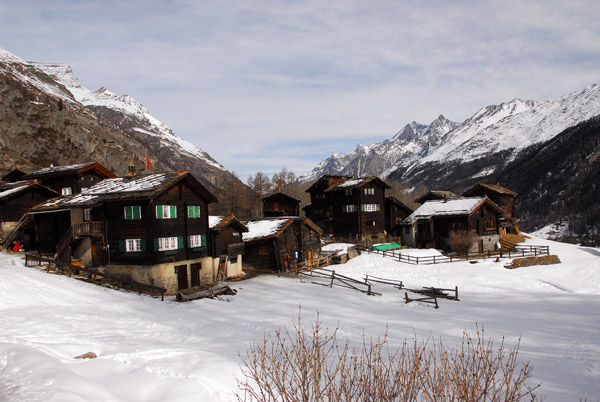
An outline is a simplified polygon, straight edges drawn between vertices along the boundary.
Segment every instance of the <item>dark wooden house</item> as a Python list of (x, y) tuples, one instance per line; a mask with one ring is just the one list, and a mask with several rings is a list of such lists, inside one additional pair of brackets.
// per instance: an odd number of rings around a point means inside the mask
[(298, 217), (283, 217), (281, 218), (268, 218), (247, 222), (248, 231), (242, 235), (245, 243), (244, 264), (244, 269), (279, 271), (294, 270), (299, 263), (318, 257), (320, 253), (322, 230), (308, 218)]
[(479, 183), (464, 193), (463, 196), (467, 197), (482, 196), (488, 197), (491, 200), (504, 211), (499, 220), (500, 230), (504, 233), (517, 233), (518, 231), (515, 214), (515, 199), (517, 195), (516, 193), (497, 184), (487, 184)]
[(125, 275), (137, 281), (166, 288), (171, 293), (198, 285), (204, 281), (212, 281), (216, 274), (209, 241), (208, 204), (216, 201), (215, 197), (189, 173), (184, 171), (123, 178), (107, 179), (74, 195), (55, 198), (34, 207), (30, 212), (34, 218), (35, 248), (41, 252), (55, 254), (62, 260), (78, 259), (86, 266), (98, 266), (107, 272)]
[[(31, 180), (27, 180), (8, 183), (0, 184), (0, 242), (7, 248), (11, 244), (5, 244), (4, 241), (10, 233), (14, 231), (17, 225), (26, 214), (29, 209), (34, 206), (51, 198), (58, 196), (56, 192)], [(30, 247), (29, 234), (26, 230), (20, 237), (14, 240), (20, 242), (27, 249)]]
[(2, 177), (2, 181), (7, 182), (15, 182), (23, 180), (23, 177), (27, 175), (27, 173), (22, 170), (18, 168), (16, 168)]
[(300, 216), (300, 200), (297, 199), (281, 192), (276, 193), (262, 199), (263, 205), (263, 215), (265, 218), (270, 217), (295, 216)]
[(211, 240), (209, 243), (211, 247), (211, 255), (215, 261), (218, 261), (218, 266), (217, 277), (220, 279), (226, 279), (238, 277), (243, 275), (243, 267), (242, 262), (244, 251), (243, 233), (248, 232), (248, 228), (232, 215), (226, 217), (222, 216), (209, 216), (209, 224)]
[(455, 251), (451, 236), (467, 236), (469, 240), (468, 253), (475, 253), (497, 250), (499, 239), (499, 218), (504, 211), (487, 197), (473, 197), (453, 200), (432, 200), (426, 202), (402, 222), (402, 244), (410, 247), (425, 248), (435, 248), (450, 251)]
[(422, 204), (428, 201), (435, 200), (453, 200), (462, 198), (463, 197), (450, 191), (434, 190), (429, 191), (415, 200), (415, 203)]
[(307, 216), (323, 229), (325, 234), (344, 237), (360, 238), (385, 232), (386, 227), (385, 202), (385, 191), (391, 187), (383, 181), (377, 177), (354, 178), (346, 176), (337, 176), (325, 175), (307, 189), (311, 196), (310, 208), (305, 209)]
[(387, 233), (395, 236), (399, 236), (401, 232), (400, 223), (405, 219), (411, 214), (413, 213), (413, 210), (398, 200), (394, 197), (386, 197), (385, 211), (386, 221), (386, 229)]
[(84, 189), (95, 185), (104, 179), (117, 177), (113, 173), (99, 163), (92, 162), (74, 165), (51, 167), (42, 169), (22, 177), (25, 180), (36, 180), (43, 185), (52, 189), (62, 195), (67, 195), (80, 193)]

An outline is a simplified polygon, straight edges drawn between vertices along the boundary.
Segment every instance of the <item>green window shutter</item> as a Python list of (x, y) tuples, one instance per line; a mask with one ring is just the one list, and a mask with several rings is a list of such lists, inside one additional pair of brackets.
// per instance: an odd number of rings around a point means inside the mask
[(188, 206), (188, 218), (192, 218), (194, 217), (193, 214), (194, 210), (193, 212), (193, 206)]
[(380, 204), (376, 204), (376, 211), (380, 211)]
[(191, 236), (188, 236), (187, 239), (187, 247), (190, 248), (191, 248)]
[(207, 243), (206, 242), (206, 236), (207, 235), (203, 234), (201, 236), (201, 245), (202, 247), (206, 247)]
[(364, 212), (365, 210), (365, 204), (361, 204), (361, 211)]
[(124, 207), (124, 213), (125, 219), (132, 219), (132, 214), (131, 207)]
[(146, 239), (141, 239), (140, 244), (141, 242), (141, 250), (142, 252), (146, 252), (147, 250)]
[(156, 217), (159, 219), (163, 218), (163, 206), (161, 205), (157, 205), (156, 208)]
[(119, 240), (119, 251), (124, 252), (126, 252), (126, 240)]
[(176, 218), (177, 216), (177, 207), (175, 205), (171, 205), (170, 208), (170, 218)]
[(135, 219), (141, 219), (141, 207), (139, 206), (135, 206), (133, 207), (132, 208), (132, 218)]
[(153, 240), (154, 246), (154, 252), (159, 251), (159, 242), (158, 238), (154, 238)]
[(182, 237), (177, 237), (178, 245), (178, 249), (183, 249), (184, 247), (184, 238)]

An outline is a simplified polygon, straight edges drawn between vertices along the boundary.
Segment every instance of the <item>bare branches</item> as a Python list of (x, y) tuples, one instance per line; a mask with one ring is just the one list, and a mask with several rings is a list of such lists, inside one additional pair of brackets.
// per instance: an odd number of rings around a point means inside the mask
[(341, 345), (337, 339), (337, 328), (332, 331), (323, 327), (318, 318), (309, 330), (302, 328), (300, 316), (292, 329), (281, 329), (265, 336), (262, 343), (254, 345), (243, 359), (245, 366), (242, 370), (245, 379), (238, 379), (238, 401), (276, 401), (287, 402), (330, 401), (437, 401), (520, 401), (525, 398), (536, 400), (535, 390), (539, 388), (540, 384), (531, 387), (527, 384), (533, 368), (527, 363), (518, 368), (518, 353), (520, 342), (512, 349), (505, 349), (504, 338), (498, 348), (494, 348), (492, 340), (485, 340), (483, 328), (478, 328), (474, 339), (465, 331), (460, 350), (449, 350), (440, 342), (405, 341), (400, 347), (393, 349), (389, 347), (387, 331), (382, 338), (375, 339), (363, 337), (362, 347), (351, 351), (347, 340)]

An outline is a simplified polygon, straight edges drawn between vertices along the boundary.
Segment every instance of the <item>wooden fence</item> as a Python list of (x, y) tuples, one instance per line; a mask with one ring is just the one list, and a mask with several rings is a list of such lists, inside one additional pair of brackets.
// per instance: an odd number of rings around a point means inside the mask
[[(88, 274), (91, 280), (95, 281), (97, 277), (101, 277), (105, 280), (116, 285), (119, 288), (127, 288), (136, 291), (140, 294), (144, 292), (151, 294), (160, 294), (163, 302), (166, 289), (155, 286), (134, 281), (125, 276), (111, 274), (102, 272), (94, 268), (88, 268), (44, 257), (39, 254), (25, 253), (25, 266), (42, 265), (43, 261), (54, 265), (58, 271), (71, 277), (74, 273), (81, 272)], [(45, 271), (49, 272), (51, 270), (48, 264)]]
[(368, 247), (356, 246), (357, 250), (377, 254), (397, 260), (399, 262), (416, 265), (423, 265), (445, 263), (450, 263), (460, 261), (491, 258), (509, 258), (546, 256), (549, 255), (549, 246), (525, 245), (523, 246), (515, 246), (511, 249), (505, 250), (490, 251), (482, 253), (473, 253), (464, 255), (448, 256), (426, 256), (420, 257), (403, 254), (401, 249), (382, 250), (378, 250)]
[(314, 278), (323, 278), (328, 279), (327, 283), (313, 281), (312, 283), (324, 286), (333, 287), (334, 285), (352, 289), (370, 295), (382, 295), (379, 293), (372, 291), (372, 284), (363, 282), (353, 278), (336, 273), (335, 270), (331, 270), (323, 268), (318, 269), (314, 269), (308, 272), (300, 272), (300, 275), (308, 276)]

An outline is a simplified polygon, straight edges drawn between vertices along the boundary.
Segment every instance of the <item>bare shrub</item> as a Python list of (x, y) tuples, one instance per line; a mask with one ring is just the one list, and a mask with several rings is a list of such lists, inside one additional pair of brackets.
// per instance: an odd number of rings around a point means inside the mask
[(471, 248), (475, 243), (475, 236), (469, 231), (451, 231), (449, 234), (449, 245), (452, 250), (453, 251), (460, 255), (466, 255)]
[(503, 339), (498, 349), (494, 348), (491, 340), (485, 341), (483, 329), (477, 329), (477, 338), (471, 338), (465, 331), (460, 350), (448, 351), (442, 343), (406, 341), (399, 348), (389, 349), (387, 334), (376, 340), (363, 337), (362, 347), (351, 352), (347, 339), (342, 345), (337, 340), (337, 328), (332, 331), (323, 328), (318, 318), (309, 331), (302, 328), (300, 316), (291, 331), (286, 328), (265, 335), (261, 344), (254, 344), (243, 360), (243, 379), (238, 379), (239, 392), (237, 396), (239, 401), (280, 401), (284, 402), (335, 401), (519, 401), (525, 398), (536, 400), (534, 392), (541, 384), (530, 387), (525, 383), (530, 377), (532, 369), (528, 362), (518, 369), (518, 351), (520, 342), (512, 349), (505, 349)]

